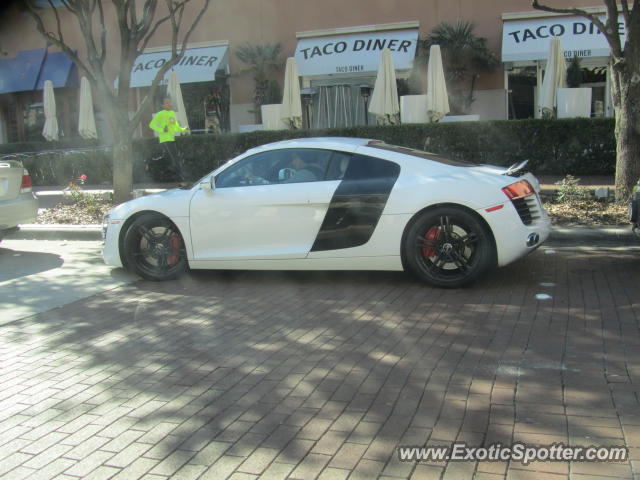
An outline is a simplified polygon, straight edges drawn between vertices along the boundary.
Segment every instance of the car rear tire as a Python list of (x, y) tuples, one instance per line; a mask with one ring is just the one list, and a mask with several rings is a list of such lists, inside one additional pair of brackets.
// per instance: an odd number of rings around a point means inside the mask
[(128, 268), (145, 279), (159, 281), (174, 279), (184, 272), (187, 268), (187, 261), (183, 238), (175, 225), (167, 218), (158, 214), (148, 213), (142, 215), (134, 220), (125, 232), (123, 245), (125, 263)]
[(404, 251), (406, 264), (409, 269), (423, 280), (435, 286), (449, 288), (459, 287), (473, 282), (482, 274), (496, 265), (495, 249), (491, 234), (483, 222), (470, 212), (458, 207), (439, 207), (424, 213), (410, 226), (405, 239)]

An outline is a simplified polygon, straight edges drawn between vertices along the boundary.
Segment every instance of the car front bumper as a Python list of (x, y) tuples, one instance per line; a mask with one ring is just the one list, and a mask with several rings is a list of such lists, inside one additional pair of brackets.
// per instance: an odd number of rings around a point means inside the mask
[(104, 243), (102, 253), (105, 264), (115, 267), (124, 267), (120, 256), (119, 247), (119, 239), (123, 221), (121, 220), (112, 219), (109, 215), (106, 215), (102, 223), (102, 234)]

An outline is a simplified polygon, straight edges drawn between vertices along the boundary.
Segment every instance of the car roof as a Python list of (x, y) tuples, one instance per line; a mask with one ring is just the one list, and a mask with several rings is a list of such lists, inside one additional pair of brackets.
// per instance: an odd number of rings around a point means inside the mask
[(368, 139), (347, 137), (309, 137), (303, 138), (293, 139), (275, 142), (255, 147), (247, 152), (258, 152), (272, 149), (291, 148), (314, 148), (343, 149), (349, 151), (353, 151), (360, 146), (367, 145), (372, 139)]

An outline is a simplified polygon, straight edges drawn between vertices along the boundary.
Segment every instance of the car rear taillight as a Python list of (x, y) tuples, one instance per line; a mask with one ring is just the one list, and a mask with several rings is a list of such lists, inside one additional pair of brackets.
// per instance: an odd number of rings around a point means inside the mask
[(528, 181), (524, 180), (521, 180), (508, 186), (501, 189), (510, 200), (514, 200), (528, 196), (535, 193), (534, 189)]
[(22, 181), (20, 189), (20, 193), (28, 193), (32, 191), (32, 180), (27, 170), (25, 169), (23, 174), (22, 177)]

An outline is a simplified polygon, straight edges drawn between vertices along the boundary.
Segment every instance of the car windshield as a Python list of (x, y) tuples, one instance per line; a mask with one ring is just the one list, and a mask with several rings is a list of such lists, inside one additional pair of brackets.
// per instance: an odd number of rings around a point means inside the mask
[(417, 157), (437, 162), (448, 165), (463, 167), (470, 167), (477, 166), (477, 164), (472, 163), (461, 160), (456, 160), (433, 153), (423, 151), (411, 148), (375, 142), (370, 142), (367, 146), (374, 148), (400, 153)]

